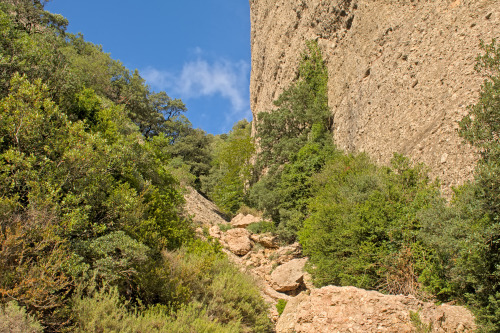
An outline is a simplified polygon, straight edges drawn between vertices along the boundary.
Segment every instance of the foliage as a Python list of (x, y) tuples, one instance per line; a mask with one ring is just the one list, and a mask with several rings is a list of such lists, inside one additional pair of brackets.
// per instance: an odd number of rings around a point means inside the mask
[(367, 289), (381, 289), (394, 293), (415, 294), (419, 292), (418, 277), (423, 268), (427, 266), (428, 250), (421, 246), (416, 236), (420, 227), (417, 213), (431, 203), (439, 194), (437, 186), (429, 182), (424, 169), (420, 165), (412, 166), (407, 159), (399, 155), (395, 155), (392, 161), (392, 168), (377, 167), (369, 161), (365, 154), (358, 155), (340, 155), (329, 161), (321, 172), (314, 177), (313, 197), (310, 201), (310, 215), (304, 222), (304, 226), (299, 232), (299, 238), (305, 254), (310, 256), (314, 281), (318, 285), (352, 285)]
[(274, 233), (276, 230), (275, 224), (273, 222), (269, 221), (262, 221), (248, 225), (246, 229), (247, 229), (253, 233), (257, 234), (264, 233)]
[(302, 59), (298, 71), (298, 78), (296, 82), (282, 93), (274, 103), (277, 109), (270, 112), (259, 113), (256, 125), (257, 131), (256, 135), (260, 150), (258, 158), (259, 167), (264, 168), (276, 164), (282, 164), (291, 160), (292, 156), (299, 151), (310, 138), (310, 132), (314, 125), (325, 130), (330, 130), (330, 111), (328, 107), (327, 89), (328, 75), (318, 44), (314, 41), (307, 41), (306, 50), (302, 55)]
[(190, 290), (191, 301), (197, 301), (207, 305), (206, 310), (208, 315), (217, 319), (222, 324), (227, 324), (231, 322), (241, 322), (243, 332), (270, 332), (272, 326), (267, 315), (267, 307), (250, 277), (243, 274), (223, 256), (219, 250), (201, 242), (195, 242), (189, 246), (173, 253), (168, 254), (171, 272)]
[(220, 141), (214, 149), (214, 154), (210, 176), (203, 178), (203, 191), (216, 203), (223, 213), (230, 215), (234, 214), (244, 202), (247, 190), (248, 181), (250, 181), (252, 168), (251, 159), (255, 151), (255, 149), (251, 135), (251, 124), (244, 119), (233, 126), (233, 128), (225, 140)]
[(210, 147), (212, 139), (213, 138), (200, 129), (193, 129), (190, 122), (184, 117), (177, 117), (169, 121), (169, 134), (170, 144), (165, 148), (172, 158), (169, 165), (175, 170), (185, 170), (184, 174), (180, 176), (187, 184), (192, 185), (198, 190), (201, 190), (201, 178), (208, 175), (211, 168), (211, 164), (213, 156)]
[(298, 71), (298, 79), (294, 84), (283, 92), (275, 103), (277, 109), (269, 113), (263, 113), (259, 114), (256, 126), (257, 130), (257, 138), (260, 150), (257, 159), (257, 171), (267, 173), (249, 190), (249, 202), (270, 217), (278, 226), (277, 232), (282, 240), (293, 243), (307, 213), (307, 201), (311, 194), (310, 177), (321, 169), (330, 154), (334, 154), (335, 150), (331, 138), (330, 111), (328, 107), (327, 90), (327, 84), (328, 78), (326, 66), (323, 62), (320, 50), (316, 42), (308, 41)]
[(151, 307), (142, 311), (138, 308), (129, 309), (130, 304), (122, 300), (116, 289), (111, 288), (110, 290), (103, 289), (94, 293), (91, 297), (79, 298), (74, 298), (74, 306), (76, 322), (75, 332), (156, 332), (180, 333), (185, 332), (237, 332), (241, 331), (238, 323), (230, 323), (227, 325), (223, 325), (213, 320), (207, 315), (205, 310), (198, 304), (192, 304), (184, 306), (174, 313), (171, 312), (162, 307)]
[(276, 305), (276, 308), (278, 312), (279, 316), (281, 316), (286, 306), (287, 302), (287, 301), (283, 299), (279, 299)]
[[(169, 133), (159, 133), (167, 128), (163, 124), (186, 110), (181, 101), (171, 99), (164, 93), (151, 93), (136, 71), (132, 74), (98, 47), (83, 40), (83, 36), (72, 36), (64, 32), (64, 20), (43, 10), (44, 2), (15, 0), (0, 3), (0, 32), (2, 39), (0, 53), (0, 180), (4, 185), (0, 189), (0, 264), (0, 302), (4, 304), (14, 298), (50, 332), (63, 330), (72, 325), (71, 297), (76, 289), (87, 285), (93, 276), (98, 286), (115, 285), (121, 294), (132, 302), (156, 303), (158, 299), (149, 298), (144, 278), (157, 263), (160, 252), (166, 248), (175, 249), (194, 237), (194, 232), (189, 222), (178, 215), (183, 200), (175, 180), (166, 169), (168, 158), (165, 146), (170, 144)], [(159, 300), (167, 305), (175, 296), (173, 292)]]
[(26, 313), (26, 310), (18, 305), (15, 301), (11, 301), (6, 304), (2, 307), (0, 307), (0, 332), (23, 333), (39, 333), (43, 332), (43, 328), (33, 317)]

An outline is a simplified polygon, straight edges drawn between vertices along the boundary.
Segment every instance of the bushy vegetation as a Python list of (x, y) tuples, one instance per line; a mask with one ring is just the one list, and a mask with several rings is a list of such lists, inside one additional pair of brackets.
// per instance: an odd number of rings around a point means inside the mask
[(39, 333), (43, 332), (42, 326), (31, 316), (27, 314), (25, 309), (21, 307), (14, 301), (10, 301), (2, 306), (0, 309), (0, 332), (23, 333)]
[(310, 213), (299, 233), (299, 238), (305, 254), (310, 256), (316, 285), (353, 285), (368, 289), (378, 289), (397, 294), (418, 294), (418, 278), (421, 272), (428, 264), (430, 250), (423, 247), (416, 237), (421, 226), (417, 217), (418, 212), (432, 203), (439, 195), (437, 187), (429, 182), (421, 165), (412, 167), (407, 159), (397, 154), (392, 161), (392, 168), (376, 167), (365, 154), (359, 155), (342, 155), (328, 162), (321, 172), (314, 176), (314, 194), (311, 198), (309, 207)]
[(156, 284), (155, 297), (167, 293), (176, 293), (167, 298), (175, 301), (168, 306), (158, 305), (144, 309), (139, 306), (131, 306), (121, 295), (116, 288), (103, 288), (84, 298), (74, 297), (73, 302), (78, 332), (101, 331), (126, 332), (271, 332), (271, 323), (267, 316), (267, 309), (251, 279), (237, 270), (220, 251), (217, 245), (195, 241), (175, 251), (165, 252), (161, 262), (156, 269), (160, 272), (156, 277), (160, 279), (149, 282)]
[(271, 113), (261, 113), (255, 123), (256, 146), (251, 136), (251, 123), (239, 121), (228, 134), (212, 136), (190, 126), (183, 101), (150, 90), (137, 71), (130, 71), (79, 35), (67, 34), (65, 18), (44, 11), (44, 1), (10, 0), (0, 2), (0, 184), (0, 328), (36, 332), (93, 331), (128, 332), (271, 332), (267, 309), (251, 281), (231, 266), (216, 244), (195, 240), (192, 224), (180, 213), (183, 202), (179, 182), (192, 185), (214, 201), (228, 217), (240, 211), (258, 211), (273, 221), (251, 225), (252, 232), (275, 232), (283, 242), (299, 241), (311, 261), (310, 269), (316, 285), (350, 285), (392, 293), (414, 294), (422, 298), (464, 303), (476, 312), (481, 331), (500, 332), (500, 49), (496, 43), (482, 44), (485, 53), (478, 58), (477, 69), (486, 75), (479, 99), (460, 123), (459, 134), (481, 154), (473, 181), (455, 189), (451, 202), (440, 196), (438, 183), (429, 179), (425, 167), (395, 153), (390, 166), (377, 166), (364, 154), (345, 154), (332, 142), (332, 123), (327, 97), (327, 70), (316, 42), (307, 42), (295, 82), (279, 96)]
[(233, 128), (228, 135), (219, 136), (214, 143), (212, 154), (213, 154), (212, 165), (209, 176), (202, 178), (202, 191), (208, 195), (218, 206), (222, 212), (230, 216), (235, 214), (245, 201), (247, 194), (247, 189), (251, 176), (252, 166), (251, 159), (255, 151), (255, 147), (251, 135), (251, 124), (246, 119), (234, 124)]
[(264, 304), (250, 282), (239, 276), (214, 246), (194, 241), (194, 231), (189, 219), (182, 217), (183, 200), (178, 181), (171, 171), (190, 179), (195, 186), (201, 187), (201, 177), (209, 172), (211, 156), (208, 149), (212, 138), (193, 128), (182, 114), (187, 110), (181, 100), (171, 98), (164, 92), (152, 92), (137, 71), (130, 71), (81, 36), (65, 33), (67, 22), (63, 17), (46, 12), (43, 5), (46, 1), (9, 0), (0, 2), (0, 202), (0, 325), (9, 325), (13, 330), (57, 332), (70, 331), (159, 331), (177, 332), (198, 331), (265, 332), (269, 327)]
[(330, 284), (350, 285), (392, 293), (414, 294), (422, 298), (443, 301), (455, 301), (470, 306), (476, 314), (481, 331), (495, 332), (500, 330), (499, 249), (500, 127), (500, 48), (494, 42), (482, 45), (485, 52), (478, 59), (477, 69), (486, 75), (478, 102), (469, 109), (471, 113), (461, 121), (459, 134), (469, 143), (477, 148), (481, 157), (477, 167), (475, 180), (457, 188), (451, 201), (441, 197), (438, 183), (429, 179), (424, 166), (414, 164), (404, 156), (395, 154), (390, 166), (377, 166), (364, 154), (347, 154), (338, 150), (331, 140), (326, 94), (326, 73), (317, 44), (308, 42), (298, 73), (298, 80), (277, 99), (275, 111), (259, 115), (256, 125), (259, 148), (255, 176), (249, 190), (248, 205), (260, 210), (275, 223), (277, 233), (283, 241), (290, 242), (297, 240), (302, 244), (304, 253), (310, 258), (310, 270), (317, 286)]

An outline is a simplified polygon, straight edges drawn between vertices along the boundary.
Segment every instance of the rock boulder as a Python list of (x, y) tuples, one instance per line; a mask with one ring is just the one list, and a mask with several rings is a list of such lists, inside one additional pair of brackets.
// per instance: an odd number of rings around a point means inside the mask
[(310, 294), (302, 293), (298, 296), (289, 300), (283, 313), (278, 321), (276, 332), (281, 333), (295, 332), (300, 333), (343, 332), (381, 332), (408, 333), (417, 331), (416, 326), (418, 320), (425, 327), (432, 327), (432, 332), (473, 332), (475, 328), (473, 315), (466, 309), (462, 307), (443, 304), (439, 306), (432, 303), (424, 303), (411, 296), (404, 296), (384, 295), (375, 291), (369, 291), (353, 287), (344, 287), (328, 286), (320, 289), (311, 289)]
[(248, 253), (252, 249), (253, 245), (252, 241), (250, 239), (250, 234), (251, 234), (248, 230), (240, 228), (229, 229), (225, 234), (224, 232), (223, 240), (227, 245), (228, 249), (233, 253), (237, 255), (242, 256)]
[(283, 292), (288, 292), (293, 291), (297, 289), (303, 285), (304, 271), (304, 266), (308, 260), (305, 258), (300, 259), (294, 259), (284, 264), (277, 267), (271, 274), (271, 285), (276, 291)]
[(269, 233), (264, 233), (266, 234), (253, 234), (250, 236), (252, 240), (256, 243), (260, 244), (266, 248), (279, 248), (279, 245), (277, 236), (274, 236)]
[(244, 215), (240, 213), (241, 214), (236, 215), (231, 221), (231, 224), (233, 228), (245, 228), (249, 225), (253, 223), (261, 222), (261, 218), (250, 215), (252, 214)]

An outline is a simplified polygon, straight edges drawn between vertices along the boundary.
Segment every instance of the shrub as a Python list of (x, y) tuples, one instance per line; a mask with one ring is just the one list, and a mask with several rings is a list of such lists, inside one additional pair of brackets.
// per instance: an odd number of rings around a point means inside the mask
[(36, 321), (33, 317), (26, 313), (25, 307), (21, 307), (14, 301), (12, 301), (0, 306), (0, 332), (21, 333), (42, 333), (43, 329), (39, 322)]
[(220, 251), (216, 246), (197, 241), (191, 245), (178, 251), (167, 254), (171, 272), (171, 279), (180, 281), (189, 289), (191, 297), (190, 301), (196, 301), (206, 306), (206, 312), (209, 317), (216, 318), (218, 322), (225, 325), (240, 322), (243, 331), (262, 332), (271, 332), (272, 325), (267, 315), (267, 306), (261, 297), (258, 289), (250, 277), (240, 272)]
[(171, 312), (166, 308), (161, 306), (151, 307), (142, 311), (136, 307), (131, 307), (129, 303), (121, 299), (116, 289), (112, 288), (96, 292), (90, 297), (81, 298), (75, 297), (73, 304), (75, 323), (74, 332), (120, 332), (128, 333), (145, 332), (172, 333), (195, 332), (241, 332), (239, 322), (232, 322), (226, 325), (221, 324), (209, 317), (200, 303), (192, 303), (182, 307), (175, 312)]
[(277, 309), (279, 315), (281, 316), (286, 306), (287, 302), (287, 301), (283, 299), (279, 299), (276, 305), (276, 309)]
[[(366, 155), (340, 155), (328, 162), (322, 172), (314, 177), (314, 196), (310, 202), (310, 214), (299, 233), (299, 238), (305, 254), (310, 256), (314, 281), (316, 285), (352, 285), (367, 289), (379, 289), (384, 288), (388, 291), (408, 292), (414, 293), (418, 286), (417, 280), (420, 268), (426, 266), (425, 261), (427, 250), (419, 245), (416, 235), (419, 229), (419, 222), (416, 215), (420, 209), (427, 206), (429, 201), (439, 193), (435, 185), (429, 183), (424, 170), (419, 166), (412, 167), (407, 159), (395, 154), (393, 161), (393, 168), (377, 167), (371, 163)], [(404, 266), (407, 270), (409, 265), (397, 265), (409, 261), (413, 271), (401, 275), (392, 268)]]
[(264, 233), (272, 233), (276, 231), (276, 228), (274, 223), (270, 221), (260, 221), (262, 222), (253, 223), (247, 226), (246, 229), (252, 232), (257, 234)]

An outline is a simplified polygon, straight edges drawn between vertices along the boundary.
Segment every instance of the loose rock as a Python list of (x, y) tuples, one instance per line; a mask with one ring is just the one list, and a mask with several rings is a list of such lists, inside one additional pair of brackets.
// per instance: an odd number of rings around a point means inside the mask
[(250, 233), (248, 230), (240, 228), (234, 228), (236, 229), (231, 229), (226, 232), (223, 237), (224, 242), (226, 243), (229, 250), (233, 253), (237, 255), (242, 256), (248, 253), (252, 249), (253, 245), (252, 241), (250, 239)]
[(277, 291), (282, 292), (286, 292), (293, 291), (297, 289), (303, 285), (304, 271), (304, 266), (307, 261), (306, 257), (301, 259), (294, 259), (284, 264), (279, 266), (272, 272), (271, 277), (271, 286)]
[(240, 213), (232, 219), (231, 224), (233, 228), (245, 228), (251, 224), (256, 223), (261, 221), (261, 218), (250, 215), (252, 214), (244, 215)]
[(267, 233), (265, 234), (252, 234), (250, 237), (254, 242), (260, 244), (266, 248), (279, 248), (279, 245), (277, 237), (270, 234), (271, 233)]

